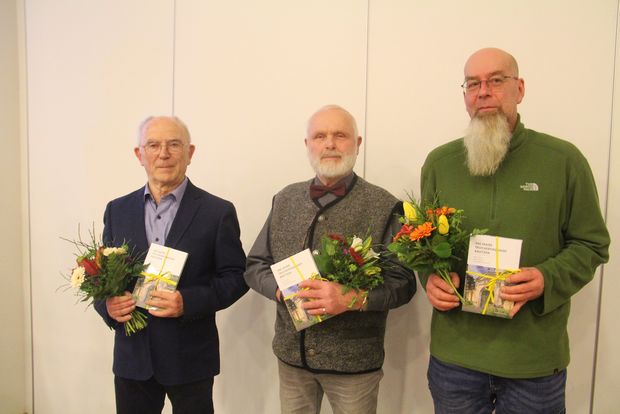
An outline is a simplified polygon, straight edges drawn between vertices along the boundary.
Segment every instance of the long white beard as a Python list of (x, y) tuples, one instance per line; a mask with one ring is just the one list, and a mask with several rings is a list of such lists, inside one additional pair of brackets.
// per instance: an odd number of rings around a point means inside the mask
[(312, 167), (317, 175), (328, 179), (341, 178), (347, 175), (352, 171), (356, 161), (357, 155), (354, 151), (353, 153), (349, 154), (332, 153), (335, 154), (341, 155), (340, 162), (328, 161), (321, 162), (321, 157), (313, 157), (309, 152), (308, 154), (309, 160)]
[(489, 176), (495, 173), (506, 155), (508, 151), (511, 137), (511, 130), (506, 116), (502, 113), (496, 113), (483, 116), (472, 117), (464, 138), (464, 142), (467, 152), (467, 166), (471, 174), (475, 176)]

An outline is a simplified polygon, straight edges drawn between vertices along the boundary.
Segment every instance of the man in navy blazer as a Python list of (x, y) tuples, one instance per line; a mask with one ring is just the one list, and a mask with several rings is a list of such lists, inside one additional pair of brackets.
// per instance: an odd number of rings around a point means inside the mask
[(185, 124), (177, 117), (149, 117), (139, 127), (139, 145), (133, 150), (148, 174), (148, 182), (145, 187), (110, 202), (105, 210), (103, 240), (105, 244), (119, 246), (126, 241), (134, 252), (146, 252), (152, 242), (189, 253), (176, 292), (154, 291), (147, 304), (158, 307), (148, 311), (148, 327), (129, 336), (124, 335), (123, 323), (130, 319), (135, 306), (130, 293), (96, 303), (96, 309), (110, 327), (115, 329), (114, 362), (116, 405), (117, 413), (161, 413), (166, 394), (170, 400), (175, 414), (213, 413), (212, 393), (213, 377), (219, 373), (219, 344), (215, 318), (216, 311), (227, 308), (249, 290), (244, 281), (245, 257), (239, 237), (240, 231), (234, 206), (229, 202), (208, 193), (193, 185), (185, 175), (195, 149)]

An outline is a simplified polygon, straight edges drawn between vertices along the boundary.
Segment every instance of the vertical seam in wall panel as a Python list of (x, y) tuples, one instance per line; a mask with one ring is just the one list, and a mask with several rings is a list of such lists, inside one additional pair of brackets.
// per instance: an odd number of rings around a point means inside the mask
[(368, 113), (368, 107), (369, 63), (369, 33), (370, 11), (370, 0), (367, 0), (366, 28), (366, 54), (365, 75), (364, 118), (364, 128), (363, 135), (365, 142), (363, 161), (363, 166), (362, 175), (364, 179), (367, 179), (366, 172), (367, 168), (366, 168), (368, 148), (368, 144), (369, 142), (367, 133)]
[(173, 0), (172, 26), (172, 67), (171, 94), (172, 92), (171, 101), (172, 99), (171, 115), (174, 116), (175, 114), (175, 75), (176, 53), (176, 4), (177, 6), (176, 0)]
[(20, 111), (24, 107), (24, 118), (25, 156), (25, 165), (20, 169), (26, 173), (25, 181), (26, 203), (25, 209), (26, 219), (21, 221), (27, 223), (28, 228), (26, 232), (28, 251), (26, 252), (28, 256), (28, 278), (29, 282), (28, 291), (29, 309), (30, 341), (29, 345), (31, 370), (31, 406), (34, 414), (36, 412), (35, 403), (35, 373), (34, 350), (34, 314), (33, 297), (32, 258), (31, 209), (30, 177), (29, 122), (29, 110), (28, 99), (29, 95), (28, 82), (29, 79), (28, 60), (27, 0), (23, 0), (23, 44), (24, 48), (23, 53), (24, 75), (24, 91), (22, 95), (26, 101), (19, 104)]
[[(616, 23), (614, 43), (614, 59), (612, 67), (612, 82), (611, 105), (611, 110), (609, 136), (608, 156), (607, 183), (605, 190), (605, 204), (603, 207), (603, 213), (606, 223), (609, 204), (609, 198), (611, 182), (611, 176), (612, 144), (614, 129), (614, 99), (616, 91), (616, 68), (618, 56), (618, 30), (620, 7), (620, 0), (616, 4)], [(596, 386), (596, 379), (598, 356), (602, 299), (602, 293), (604, 281), (605, 265), (601, 266), (596, 317), (594, 352), (592, 374), (592, 381), (590, 397), (590, 414), (594, 413), (594, 398)]]

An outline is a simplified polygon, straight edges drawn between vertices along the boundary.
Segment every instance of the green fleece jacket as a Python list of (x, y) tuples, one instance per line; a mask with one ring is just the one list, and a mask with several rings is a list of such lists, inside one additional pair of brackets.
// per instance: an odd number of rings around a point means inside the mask
[[(509, 378), (530, 378), (550, 375), (567, 367), (569, 360), (569, 342), (567, 328), (571, 297), (592, 279), (596, 267), (608, 260), (609, 235), (600, 211), (595, 183), (587, 161), (573, 144), (526, 128), (519, 122), (513, 134), (508, 154), (495, 174), (487, 177), (475, 177), (468, 174), (463, 138), (438, 147), (428, 155), (421, 173), (422, 199), (429, 200), (437, 193), (441, 203), (464, 210), (466, 217), (464, 223), (465, 229), (488, 228), (487, 234), (523, 240), (520, 267), (537, 267), (544, 276), (544, 292), (542, 296), (525, 304), (512, 320), (464, 312), (458, 308), (447, 312), (433, 311), (430, 350), (432, 355), (442, 361), (478, 371)], [(463, 281), (465, 258), (457, 271)], [(422, 284), (425, 288), (428, 275), (420, 275)]]

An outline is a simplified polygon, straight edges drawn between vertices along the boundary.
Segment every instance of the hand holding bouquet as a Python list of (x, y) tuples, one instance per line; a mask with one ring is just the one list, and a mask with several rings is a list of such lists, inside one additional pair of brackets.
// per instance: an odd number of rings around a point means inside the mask
[[(105, 300), (111, 297), (122, 295), (132, 280), (138, 276), (144, 269), (144, 265), (136, 258), (131, 256), (128, 250), (128, 246), (124, 244), (120, 247), (107, 247), (95, 239), (94, 232), (92, 230), (90, 244), (81, 240), (67, 240), (76, 246), (78, 250), (76, 262), (77, 266), (72, 269), (71, 273), (68, 277), (71, 287), (77, 289), (76, 295), (82, 297), (81, 301), (89, 301)], [(130, 335), (145, 327), (147, 323), (146, 316), (136, 309), (132, 312), (130, 321), (124, 322), (125, 334)]]
[[(363, 290), (370, 291), (384, 282), (379, 254), (372, 249), (372, 237), (368, 237), (364, 240), (356, 236), (346, 237), (336, 234), (330, 234), (321, 238), (319, 249), (313, 252), (315, 262), (324, 280), (335, 282), (343, 286), (343, 295), (352, 290), (358, 291)], [(348, 306), (353, 307), (358, 299), (356, 295)]]
[(435, 272), (448, 283), (463, 304), (468, 303), (457, 290), (452, 281), (449, 274), (455, 265), (467, 251), (468, 242), (471, 235), (484, 234), (486, 230), (474, 229), (471, 234), (461, 228), (464, 211), (451, 207), (440, 205), (437, 200), (423, 208), (416, 201), (412, 200), (403, 202), (404, 216), (400, 217), (400, 221), (403, 225), (400, 230), (394, 237), (392, 243), (388, 246), (388, 250), (396, 254), (397, 258), (405, 265), (414, 270), (428, 273)]

